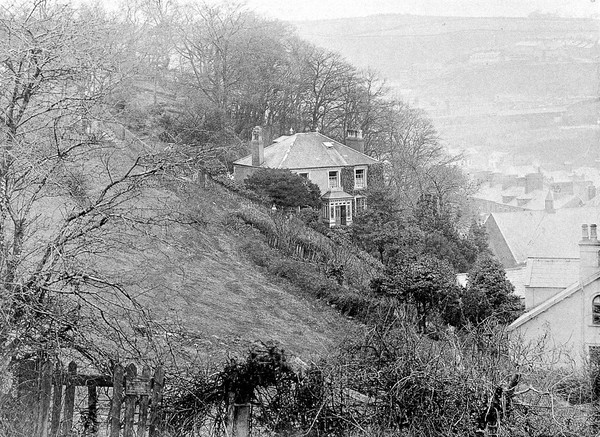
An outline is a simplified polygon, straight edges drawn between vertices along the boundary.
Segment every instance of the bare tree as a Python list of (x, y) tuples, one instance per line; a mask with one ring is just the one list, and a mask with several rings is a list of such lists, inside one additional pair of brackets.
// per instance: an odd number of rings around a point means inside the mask
[(123, 239), (122, 226), (141, 220), (131, 205), (143, 186), (144, 180), (156, 172), (158, 164), (149, 165), (142, 157), (125, 154), (102, 132), (94, 128), (102, 114), (102, 100), (120, 79), (123, 70), (118, 44), (110, 45), (111, 21), (91, 19), (85, 11), (47, 1), (39, 1), (32, 4), (15, 4), (0, 10), (0, 56), (2, 60), (0, 80), (0, 117), (3, 141), (0, 153), (0, 309), (0, 342), (5, 360), (70, 347), (90, 356), (94, 352), (84, 343), (93, 341), (93, 335), (85, 335), (79, 328), (94, 317), (106, 319), (107, 307), (138, 306), (120, 284), (102, 273), (98, 260), (112, 252)]

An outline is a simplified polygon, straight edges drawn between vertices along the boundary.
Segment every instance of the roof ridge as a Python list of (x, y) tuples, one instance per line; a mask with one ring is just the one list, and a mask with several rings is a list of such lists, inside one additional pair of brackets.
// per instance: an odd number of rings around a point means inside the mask
[[(293, 138), (290, 142), (289, 140), (289, 145), (286, 151), (285, 152), (283, 157), (280, 162), (276, 167), (277, 169), (281, 169), (284, 162), (287, 158), (297, 138), (296, 134), (293, 135), (288, 138)], [(278, 143), (274, 143), (272, 144), (276, 144)]]

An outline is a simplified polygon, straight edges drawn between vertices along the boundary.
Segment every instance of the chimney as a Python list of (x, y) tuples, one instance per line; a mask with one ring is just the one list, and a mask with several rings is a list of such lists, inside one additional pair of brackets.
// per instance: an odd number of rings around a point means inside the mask
[(545, 209), (546, 213), (553, 213), (555, 212), (554, 205), (554, 198), (553, 194), (551, 190), (549, 190), (547, 195), (545, 199)]
[(264, 161), (264, 151), (263, 134), (261, 126), (256, 126), (252, 131), (251, 149), (252, 155), (252, 166), (257, 167), (261, 166)]
[(600, 271), (600, 242), (598, 241), (597, 230), (597, 225), (592, 223), (589, 227), (589, 234), (588, 231), (588, 225), (584, 224), (582, 227), (582, 239), (579, 243), (580, 251), (580, 283), (590, 276)]
[(364, 154), (364, 140), (362, 134), (362, 130), (348, 129), (346, 133), (346, 140), (345, 142), (346, 146), (350, 147), (359, 152)]

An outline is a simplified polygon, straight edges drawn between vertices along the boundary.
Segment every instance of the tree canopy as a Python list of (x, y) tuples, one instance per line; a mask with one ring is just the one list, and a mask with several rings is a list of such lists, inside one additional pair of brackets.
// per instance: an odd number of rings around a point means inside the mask
[(413, 304), (417, 312), (419, 327), (422, 333), (426, 331), (428, 317), (436, 315), (448, 323), (454, 323), (460, 290), (456, 283), (455, 273), (451, 265), (433, 256), (422, 256), (409, 261), (405, 260), (395, 265), (388, 266), (384, 277), (372, 283), (374, 290), (395, 297), (400, 301)]

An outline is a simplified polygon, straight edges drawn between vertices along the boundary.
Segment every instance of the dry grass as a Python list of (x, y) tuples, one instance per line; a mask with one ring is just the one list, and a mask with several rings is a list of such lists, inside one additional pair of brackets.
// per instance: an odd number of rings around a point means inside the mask
[(126, 283), (137, 299), (148, 307), (151, 317), (161, 325), (154, 334), (167, 336), (178, 349), (200, 358), (213, 357), (218, 360), (230, 353), (245, 353), (252, 342), (272, 340), (280, 343), (283, 348), (306, 359), (324, 354), (348, 332), (348, 321), (326, 305), (298, 294), (287, 284), (270, 280), (249, 260), (241, 253), (241, 247), (264, 238), (249, 227), (230, 221), (231, 213), (246, 201), (218, 185), (203, 188), (191, 181), (170, 181), (165, 184), (168, 188), (147, 189), (137, 205), (153, 212), (161, 223), (153, 226), (131, 228), (124, 236), (126, 249), (103, 261), (106, 268)]

